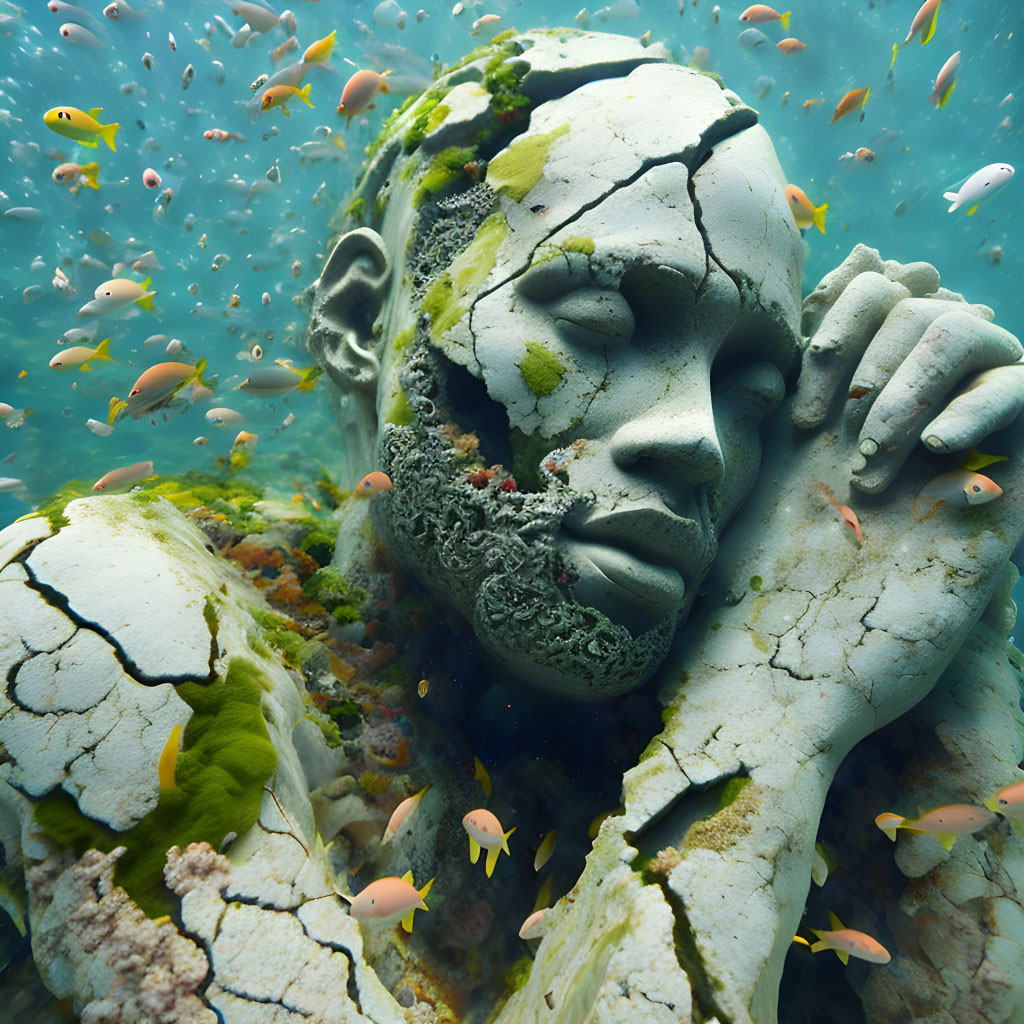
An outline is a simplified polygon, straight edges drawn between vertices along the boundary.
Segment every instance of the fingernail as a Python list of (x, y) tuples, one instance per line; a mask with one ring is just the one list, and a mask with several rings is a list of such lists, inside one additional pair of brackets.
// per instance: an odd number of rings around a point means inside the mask
[(868, 457), (875, 455), (879, 449), (878, 443), (871, 439), (865, 439), (860, 442), (858, 447), (860, 452), (865, 456)]
[(924, 439), (924, 444), (932, 450), (938, 452), (942, 452), (947, 450), (946, 444), (938, 437), (934, 435), (930, 435)]

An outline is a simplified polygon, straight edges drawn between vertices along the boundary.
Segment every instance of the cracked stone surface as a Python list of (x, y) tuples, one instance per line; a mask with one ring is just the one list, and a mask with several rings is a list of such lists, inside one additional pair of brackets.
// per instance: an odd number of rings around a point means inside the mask
[[(210, 555), (198, 530), (167, 502), (141, 505), (126, 495), (73, 501), (58, 532), (18, 525), (0, 533), (0, 547), (11, 559), (0, 572), (0, 654), (5, 660), (5, 685), (0, 697), (0, 784), (7, 864), (23, 865), (34, 954), (43, 983), (58, 997), (70, 997), (81, 1020), (97, 1024), (140, 1024), (154, 1020), (235, 1023), (305, 1020), (399, 1024), (405, 1015), (364, 961), (360, 931), (334, 891), (323, 845), (317, 841), (306, 778), (290, 733), (306, 711), (297, 683), (274, 654), (256, 655), (248, 644), (255, 625), (248, 610), (263, 598), (231, 565)], [(230, 861), (202, 842), (168, 852), (167, 885), (182, 901), (172, 920), (147, 918), (113, 876), (124, 848), (75, 856), (59, 848), (34, 820), (34, 800), (60, 787), (75, 800), (80, 811), (125, 834), (156, 807), (160, 794), (157, 762), (174, 725), (186, 725), (192, 712), (167, 677), (206, 680), (239, 656), (257, 663), (267, 682), (261, 690), (261, 708), (279, 763), (264, 791), (256, 824), (230, 843)], [(303, 745), (314, 762), (325, 757), (307, 732)], [(208, 598), (216, 608), (216, 636), (202, 613)], [(3, 906), (17, 913), (18, 905), (5, 895)], [(12, 845), (20, 826), (20, 851)], [(153, 628), (157, 612), (165, 628)]]

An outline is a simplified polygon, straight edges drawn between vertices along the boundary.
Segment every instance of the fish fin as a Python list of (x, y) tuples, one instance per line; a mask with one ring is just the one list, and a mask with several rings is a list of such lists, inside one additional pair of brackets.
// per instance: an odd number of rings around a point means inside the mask
[(488, 773), (479, 758), (474, 755), (474, 779), (480, 782), (483, 791), (486, 798), (490, 798), (492, 790), (492, 784)]
[(937, 835), (944, 848), (949, 852), (959, 836), (958, 834), (952, 833), (937, 834)]
[(114, 361), (109, 354), (109, 349), (111, 338), (108, 338), (100, 342), (90, 360), (97, 360)]
[(380, 841), (382, 845), (388, 843), (392, 839), (393, 835), (387, 827)]
[(812, 945), (805, 939), (799, 935), (795, 935), (793, 939), (794, 943), (800, 944), (808, 948)]
[(153, 301), (153, 293), (145, 295), (136, 300), (135, 303), (144, 309), (151, 312), (155, 312)]
[(956, 202), (959, 198), (959, 194), (956, 192), (943, 192), (943, 198), (947, 200), (952, 202)]
[(972, 216), (976, 212), (979, 207), (979, 204), (975, 204), (966, 211), (968, 216)]
[(938, 106), (941, 110), (948, 102), (952, 94), (956, 87), (956, 81), (954, 81), (952, 85), (941, 95)]
[(413, 924), (415, 909), (417, 908), (413, 908), (402, 918), (401, 923), (402, 928), (408, 933), (411, 934), (413, 930)]
[(474, 864), (478, 861), (481, 849), (480, 845), (477, 842), (471, 835), (469, 838), (469, 849), (470, 861)]
[(836, 954), (840, 960), (844, 965), (848, 965), (849, 955), (846, 951), (835, 950)]
[(142, 282), (140, 282), (140, 288), (144, 291), (148, 290), (151, 286), (152, 282), (151, 276), (146, 276)]
[(407, 884), (412, 885), (413, 881), (413, 874), (411, 870), (408, 870), (402, 877), (402, 881), (406, 882)]
[(810, 945), (810, 952), (815, 953), (820, 952), (832, 948), (824, 940), (820, 940)]
[(113, 396), (110, 401), (107, 421), (108, 425), (113, 426), (117, 417), (121, 411), (127, 408), (127, 402)]
[(99, 133), (112, 151), (116, 151), (115, 138), (117, 132), (119, 128), (119, 123), (114, 123), (101, 126)]
[(845, 927), (835, 913), (829, 910), (828, 915), (831, 927), (831, 930), (838, 931), (842, 931)]
[(159, 758), (158, 765), (158, 772), (161, 791), (173, 789), (175, 785), (175, 771), (182, 730), (180, 723), (173, 728)]
[(936, 29), (939, 6), (938, 4), (928, 25), (922, 33), (921, 40), (921, 45), (927, 44), (932, 38)]
[(288, 109), (286, 104), (280, 104), (280, 108), (285, 117), (291, 117), (290, 111)]
[(418, 890), (421, 899), (425, 904), (425, 899), (429, 892), (435, 879), (433, 877)]
[[(388, 94), (389, 92), (386, 81), (382, 81), (380, 85), (380, 89), (379, 90), (381, 93)], [(387, 74), (387, 72), (384, 73)]]
[(549, 874), (545, 881), (540, 888), (533, 908), (533, 912), (548, 907), (551, 901), (553, 879), (553, 875)]
[(91, 162), (81, 166), (81, 173), (85, 176), (87, 185), (94, 190), (99, 190), (98, 180), (99, 163)]
[(944, 499), (937, 499), (928, 507), (926, 511), (920, 511), (924, 508), (924, 504), (919, 498), (915, 498), (914, 504), (912, 510), (912, 516), (918, 522), (922, 522), (927, 519), (944, 503)]
[(515, 832), (518, 826), (514, 826), (514, 827), (503, 834), (502, 844), (501, 847), (506, 853), (510, 855), (507, 843), (507, 839)]
[(899, 51), (899, 45), (895, 42), (893, 43), (892, 56), (890, 66), (891, 71), (895, 63), (896, 57)]
[(891, 841), (895, 842), (897, 829), (896, 827), (885, 827), (879, 826), (881, 830)]
[(992, 464), (1008, 460), (1007, 456), (983, 454), (973, 449), (962, 465), (962, 468), (972, 471), (978, 471)]
[(999, 806), (998, 799), (995, 795), (985, 800), (984, 803), (985, 808), (995, 813), (999, 813)]
[(814, 225), (818, 228), (823, 235), (826, 233), (825, 222), (825, 216), (829, 203), (824, 203), (819, 206), (814, 208), (814, 212), (812, 220)]
[(88, 372), (92, 369), (88, 364), (88, 362), (84, 362), (86, 363), (81, 364), (79, 368), (79, 372)]
[(859, 105), (862, 110), (865, 106), (870, 94), (872, 88), (868, 87), (862, 100)]
[(301, 371), (301, 377), (300, 381), (296, 386), (296, 390), (304, 392), (310, 392), (314, 387), (317, 380), (324, 370), (318, 365), (313, 365)]
[(207, 360), (201, 357), (195, 365), (193, 378), (205, 387), (209, 387), (211, 385), (204, 381), (202, 375), (207, 367)]
[(299, 98), (303, 100), (309, 107), (313, 108), (313, 104), (309, 101), (309, 95), (311, 87), (311, 83), (307, 83), (297, 94)]
[(488, 850), (485, 866), (487, 877), (491, 877), (501, 849), (501, 847), (495, 846)]
[(788, 11), (780, 15), (780, 21), (783, 28), (788, 30), (790, 17), (792, 12)]
[(80, 140), (76, 140), (77, 144), (81, 146), (94, 149), (98, 148), (98, 143), (94, 140), (78, 139)]
[(355, 897), (349, 894), (338, 892), (336, 894), (350, 905), (354, 902)]
[(91, 108), (87, 113), (93, 120), (97, 119), (102, 112), (103, 108)]

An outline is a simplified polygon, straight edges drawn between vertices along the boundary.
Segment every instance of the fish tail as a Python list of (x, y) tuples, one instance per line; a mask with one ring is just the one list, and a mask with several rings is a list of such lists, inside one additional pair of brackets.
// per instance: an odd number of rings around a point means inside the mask
[(120, 412), (127, 408), (128, 403), (113, 396), (110, 401), (107, 421), (108, 425), (113, 426)]
[(800, 944), (808, 948), (811, 948), (811, 943), (799, 935), (795, 935), (793, 939), (794, 943)]
[(180, 724), (173, 728), (160, 756), (158, 763), (158, 771), (161, 791), (171, 790), (175, 785), (175, 772), (182, 729)]
[(207, 364), (206, 358), (202, 358), (196, 363), (193, 375), (195, 380), (204, 387), (210, 387), (210, 384), (205, 381), (202, 376), (205, 371)]
[(85, 176), (87, 185), (94, 190), (99, 190), (98, 180), (99, 164), (94, 162), (91, 162), (81, 166), (81, 173)]
[(844, 965), (848, 965), (849, 955), (847, 952), (836, 949), (838, 950), (835, 950), (836, 954), (840, 960)]
[(783, 28), (788, 30), (790, 18), (792, 11), (787, 11), (780, 16), (780, 21)]
[(322, 368), (317, 365), (313, 365), (302, 370), (300, 382), (296, 386), (296, 390), (307, 392), (312, 390), (317, 380), (322, 373)]
[(952, 85), (943, 93), (939, 100), (938, 105), (940, 109), (945, 107), (956, 87), (956, 81), (954, 81)]
[(928, 25), (923, 32), (921, 38), (921, 45), (927, 44), (932, 38), (935, 32), (937, 24), (938, 10), (939, 5), (937, 5)]
[(488, 878), (492, 876), (493, 870), (502, 847), (494, 846), (488, 850), (485, 866), (486, 874)]
[(115, 138), (117, 132), (119, 128), (119, 123), (111, 123), (113, 124), (104, 125), (100, 127), (99, 133), (112, 151), (116, 151)]
[(813, 219), (813, 223), (820, 231), (823, 235), (826, 233), (825, 222), (825, 217), (829, 204), (826, 202), (814, 208)]
[(435, 879), (433, 877), (418, 890), (421, 899), (425, 904), (425, 899), (429, 892)]
[(859, 105), (860, 108), (863, 109), (870, 95), (871, 89), (869, 86), (866, 90), (863, 98)]
[(894, 42), (892, 52), (892, 56), (889, 70), (891, 71), (895, 63), (896, 58), (899, 51), (899, 45)]
[(136, 300), (136, 304), (148, 311), (155, 312), (152, 295), (145, 295)]
[(109, 349), (111, 338), (108, 338), (100, 342), (95, 351), (90, 361), (97, 360), (114, 361), (109, 354)]
[(514, 826), (513, 828), (508, 831), (504, 833), (501, 847), (507, 854), (511, 855), (507, 844), (507, 840), (515, 831), (518, 826)]
[(309, 99), (309, 95), (311, 87), (311, 83), (307, 83), (302, 89), (298, 91), (298, 95), (311, 109), (314, 106)]

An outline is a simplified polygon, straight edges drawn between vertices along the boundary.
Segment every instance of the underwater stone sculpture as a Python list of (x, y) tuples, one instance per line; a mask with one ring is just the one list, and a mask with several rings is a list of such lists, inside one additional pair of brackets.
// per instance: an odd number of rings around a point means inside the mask
[[(448, 75), (385, 127), (348, 213), (366, 223), (339, 238), (315, 291), (309, 343), (337, 385), (351, 480), (375, 467), (391, 474), (394, 490), (342, 524), (347, 571), (367, 574), (366, 514), (392, 554), (469, 623), (494, 664), (516, 679), (580, 698), (614, 697), (658, 673), (666, 727), (624, 779), (624, 813), (606, 820), (577, 887), (547, 915), (531, 977), (503, 1009), (499, 1021), (775, 1021), (781, 968), (808, 894), (810, 857), (830, 782), (853, 745), (921, 702), (973, 631), (1024, 528), (1024, 512), (1008, 497), (976, 509), (946, 506), (919, 522), (910, 513), (916, 491), (983, 441), (997, 452), (1017, 452), (1021, 344), (991, 322), (992, 312), (942, 288), (931, 265), (900, 265), (861, 245), (800, 304), (801, 242), (783, 196), (784, 177), (755, 112), (710, 79), (623, 38), (554, 31), (510, 38)], [(675, 848), (674, 865), (660, 886), (646, 884), (637, 868), (660, 848)], [(1016, 458), (996, 475), (1011, 496), (1022, 484)], [(856, 509), (863, 545), (835, 511), (840, 501)], [(947, 799), (982, 801), (978, 778)], [(997, 844), (1019, 852), (1019, 839), (1000, 823)], [(1018, 916), (1003, 915), (1017, 942), (1024, 938)], [(1019, 776), (1006, 755), (1004, 785)], [(877, 920), (845, 922), (875, 932)]]

